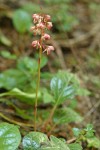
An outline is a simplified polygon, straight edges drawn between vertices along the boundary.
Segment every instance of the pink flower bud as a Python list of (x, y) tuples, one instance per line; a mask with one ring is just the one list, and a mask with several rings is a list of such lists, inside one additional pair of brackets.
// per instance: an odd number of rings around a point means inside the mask
[(36, 48), (40, 48), (40, 44), (39, 41), (36, 40), (32, 42), (32, 46), (35, 48), (36, 46)]
[(48, 22), (47, 25), (47, 29), (51, 30), (49, 29), (51, 29), (53, 25), (52, 26), (52, 22)]
[(38, 23), (36, 27), (40, 29), (45, 29), (45, 25), (43, 23), (39, 23), (39, 25)]
[(54, 51), (54, 47), (53, 46), (49, 46), (42, 52), (47, 52), (47, 55), (49, 55), (51, 51)]
[(51, 16), (49, 15), (45, 15), (44, 20), (46, 21), (50, 21), (51, 20)]
[(42, 40), (49, 40), (50, 39), (50, 35), (49, 34), (45, 34), (42, 36)]

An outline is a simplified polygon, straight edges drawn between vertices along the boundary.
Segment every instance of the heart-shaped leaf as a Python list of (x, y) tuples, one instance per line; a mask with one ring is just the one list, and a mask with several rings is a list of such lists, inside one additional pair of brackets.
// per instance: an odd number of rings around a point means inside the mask
[(16, 150), (16, 147), (17, 149), (21, 141), (21, 136), (17, 126), (11, 124), (5, 123), (1, 123), (0, 126), (0, 150)]

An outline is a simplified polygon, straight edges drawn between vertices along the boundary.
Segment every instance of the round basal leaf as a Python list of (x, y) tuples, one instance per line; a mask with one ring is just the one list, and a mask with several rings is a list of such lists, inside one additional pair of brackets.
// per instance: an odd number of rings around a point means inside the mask
[(17, 126), (16, 126), (12, 124), (5, 123), (1, 123), (0, 126), (0, 150), (16, 150), (16, 147), (17, 149), (21, 141), (21, 136)]
[(30, 16), (26, 11), (22, 10), (18, 9), (20, 10), (16, 10), (13, 15), (13, 23), (17, 31), (21, 33), (24, 33), (29, 30), (29, 29), (31, 25), (31, 20)]
[(49, 141), (46, 135), (42, 133), (38, 132), (30, 132), (29, 134), (25, 136), (22, 143), (23, 145), (24, 150), (36, 150), (40, 149), (40, 148), (43, 143), (47, 143)]

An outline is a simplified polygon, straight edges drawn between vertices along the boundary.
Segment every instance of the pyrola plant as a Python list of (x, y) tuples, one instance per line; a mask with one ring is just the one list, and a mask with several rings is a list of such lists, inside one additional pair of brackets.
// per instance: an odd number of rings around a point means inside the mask
[(49, 55), (51, 51), (54, 51), (54, 47), (53, 46), (49, 46), (45, 44), (45, 41), (50, 40), (50, 35), (44, 32), (51, 29), (52, 28), (52, 24), (50, 15), (40, 14), (33, 14), (33, 20), (34, 26), (31, 27), (31, 29), (33, 33), (36, 37), (37, 34), (40, 38), (38, 40), (34, 40), (32, 43), (33, 48), (38, 49), (39, 51), (38, 67), (38, 73), (37, 84), (36, 93), (36, 97), (34, 109), (34, 129), (36, 132), (37, 127), (36, 123), (37, 113), (38, 95), (39, 88), (40, 82), (40, 72), (41, 66), (40, 68), (41, 62), (41, 57), (43, 52), (44, 52), (48, 53), (46, 54)]
[(52, 24), (50, 15), (33, 14), (33, 20), (34, 26), (31, 27), (31, 29), (34, 35), (40, 35), (40, 39), (36, 40), (32, 42), (32, 46), (37, 49), (42, 49), (42, 52), (47, 52), (47, 55), (49, 55), (51, 51), (54, 51), (54, 47), (53, 46), (49, 46), (44, 44), (45, 42), (46, 41), (50, 39), (50, 35), (44, 32), (47, 30), (50, 30), (52, 28)]

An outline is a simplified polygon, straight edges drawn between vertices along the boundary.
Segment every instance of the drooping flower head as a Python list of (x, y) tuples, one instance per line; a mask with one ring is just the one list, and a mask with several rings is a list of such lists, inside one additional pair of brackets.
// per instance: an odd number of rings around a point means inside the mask
[(36, 14), (34, 14), (32, 15), (33, 19), (34, 26), (31, 27), (31, 31), (32, 31), (34, 35), (40, 35), (40, 39), (38, 40), (36, 40), (32, 42), (32, 46), (37, 49), (42, 48), (43, 50), (43, 52), (47, 52), (47, 55), (49, 55), (51, 51), (54, 51), (54, 47), (52, 46), (48, 46), (44, 44), (46, 43), (43, 43), (47, 40), (50, 40), (50, 35), (44, 32), (47, 30), (51, 30), (52, 26), (53, 26), (51, 21), (51, 17), (50, 15), (46, 15), (42, 14), (44, 15)]

